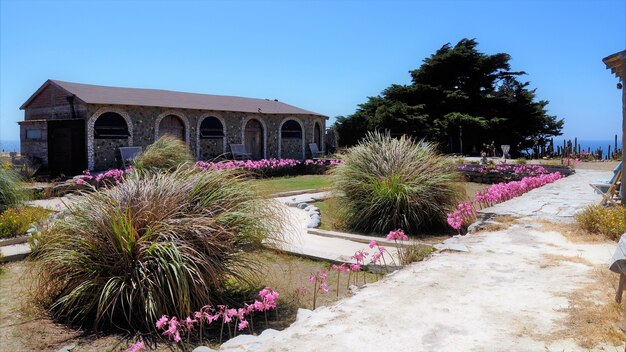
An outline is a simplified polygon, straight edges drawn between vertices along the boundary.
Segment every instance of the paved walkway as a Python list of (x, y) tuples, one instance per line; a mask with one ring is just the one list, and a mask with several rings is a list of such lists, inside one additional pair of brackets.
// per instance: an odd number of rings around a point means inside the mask
[[(329, 307), (321, 307), (309, 314), (302, 314), (293, 325), (281, 332), (269, 332), (259, 339), (246, 336), (234, 338), (222, 346), (223, 351), (345, 351), (368, 350), (405, 351), (586, 351), (571, 338), (562, 338), (565, 314), (560, 310), (568, 306), (567, 293), (580, 289), (590, 281), (593, 267), (607, 264), (615, 247), (614, 243), (574, 244), (557, 232), (539, 232), (531, 221), (542, 218), (571, 222), (573, 213), (592, 203), (599, 202), (600, 196), (594, 194), (588, 184), (598, 178), (607, 178), (611, 173), (582, 170), (575, 175), (488, 209), (487, 213), (521, 216), (523, 221), (504, 230), (474, 234), (455, 239), (470, 248), (469, 253), (443, 252), (423, 262), (416, 263), (365, 288), (354, 296), (340, 301)], [(612, 347), (605, 345), (606, 350), (623, 350), (624, 346)]]
[[(330, 196), (330, 192), (318, 192), (320, 193), (305, 194), (294, 196), (274, 198), (278, 201), (283, 204), (287, 220), (287, 224), (283, 236), (283, 242), (277, 245), (279, 248), (293, 254), (318, 259), (336, 262), (355, 262), (351, 257), (356, 251), (363, 250), (369, 251), (368, 244), (360, 241), (338, 238), (332, 238), (308, 233), (307, 225), (310, 219), (308, 213), (304, 210), (285, 205), (288, 203), (311, 203)], [(397, 260), (396, 251), (392, 250), (387, 254), (393, 256), (393, 260)], [(371, 259), (368, 257), (365, 264)], [(391, 262), (388, 257), (387, 261)]]

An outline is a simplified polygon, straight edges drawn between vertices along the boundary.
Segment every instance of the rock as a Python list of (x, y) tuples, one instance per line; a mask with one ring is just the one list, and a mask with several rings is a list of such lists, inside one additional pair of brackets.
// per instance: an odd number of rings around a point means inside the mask
[[(220, 351), (248, 351), (257, 349), (266, 341), (275, 337), (279, 332), (279, 331), (272, 329), (265, 329), (261, 334), (257, 336), (251, 335), (239, 335), (236, 337), (229, 340), (220, 346)], [(207, 352), (215, 350), (203, 350)]]
[(320, 225), (321, 224), (319, 220), (312, 220), (307, 224), (307, 228), (318, 228)]
[(314, 206), (310, 206), (310, 208), (306, 209), (304, 210), (306, 210), (310, 213), (315, 213), (319, 212), (319, 209), (318, 208)]
[(453, 251), (465, 252), (469, 252), (469, 250), (466, 245), (460, 244), (447, 244), (445, 249)]
[(309, 318), (313, 313), (313, 311), (307, 309), (301, 308), (299, 308), (296, 315), (296, 319), (295, 322), (298, 322)]
[(358, 286), (354, 285), (350, 285), (348, 290), (351, 294), (355, 294), (360, 290)]
[(76, 345), (75, 343), (71, 343), (71, 344), (65, 346), (58, 350), (57, 352), (69, 352), (76, 347)]
[(297, 206), (297, 208), (302, 209), (304, 209), (308, 206), (310, 206), (306, 203), (299, 203)]
[(309, 205), (303, 209), (306, 211), (309, 211), (309, 213), (311, 209), (314, 208), (312, 205)]
[(206, 346), (199, 346), (192, 350), (192, 352), (217, 352), (217, 351), (213, 349)]

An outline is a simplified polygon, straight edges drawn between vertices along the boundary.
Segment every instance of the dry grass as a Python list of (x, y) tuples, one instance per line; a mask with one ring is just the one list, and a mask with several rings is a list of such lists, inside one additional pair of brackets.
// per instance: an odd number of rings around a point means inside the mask
[(617, 274), (611, 272), (605, 268), (597, 268), (592, 271), (591, 275), (592, 281), (580, 289), (565, 295), (569, 302), (569, 306), (560, 310), (568, 315), (563, 323), (564, 329), (555, 332), (549, 337), (555, 339), (573, 338), (584, 348), (592, 348), (601, 343), (609, 343), (619, 347), (626, 339), (626, 334), (620, 327), (624, 325), (624, 320), (626, 316), (626, 300), (619, 304), (615, 303), (615, 294), (619, 278)]
[(533, 222), (541, 226), (538, 230), (544, 232), (558, 232), (567, 238), (570, 242), (577, 243), (595, 243), (606, 242), (607, 240), (605, 237), (590, 233), (581, 229), (577, 224), (567, 223), (557, 223), (546, 220), (537, 220)]
[(560, 266), (561, 262), (568, 262), (582, 264), (589, 266), (594, 266), (591, 262), (584, 258), (576, 256), (569, 256), (561, 255), (545, 254), (544, 259), (540, 265), (540, 268), (544, 268)]
[(483, 224), (480, 229), (475, 233), (493, 232), (505, 230), (517, 222), (519, 218), (511, 216), (505, 215), (498, 215), (500, 216), (495, 216), (489, 219), (490, 222)]

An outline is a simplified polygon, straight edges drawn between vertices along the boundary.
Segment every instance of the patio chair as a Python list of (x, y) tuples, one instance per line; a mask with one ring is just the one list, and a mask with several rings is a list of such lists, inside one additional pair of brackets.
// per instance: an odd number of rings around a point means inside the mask
[(606, 182), (599, 182), (591, 183), (590, 186), (598, 193), (603, 197), (600, 203), (602, 205), (610, 204), (615, 205), (617, 201), (621, 201), (621, 191), (620, 193), (622, 171), (620, 166), (620, 170), (616, 168), (617, 171), (610, 180), (606, 180)]
[(319, 150), (317, 144), (315, 143), (310, 143), (309, 146), (312, 156), (312, 158), (318, 158), (322, 156), (323, 156), (324, 153)]
[[(622, 162), (620, 161), (614, 169), (613, 172), (614, 178), (617, 173), (618, 172), (622, 170)], [(612, 183), (613, 178), (609, 179), (602, 179), (596, 180), (596, 183), (605, 183), (607, 184)]]
[(246, 151), (245, 146), (242, 144), (230, 144), (231, 153), (233, 157), (234, 160), (246, 160), (251, 158), (252, 154)]
[(136, 157), (142, 153), (142, 148), (140, 147), (119, 147), (119, 149), (123, 166), (125, 168), (132, 165), (133, 161)]

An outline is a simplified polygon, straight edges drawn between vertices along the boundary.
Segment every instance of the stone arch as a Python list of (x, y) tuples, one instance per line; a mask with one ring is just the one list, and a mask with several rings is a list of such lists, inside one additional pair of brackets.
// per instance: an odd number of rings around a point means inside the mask
[(154, 141), (158, 140), (159, 136), (159, 126), (162, 120), (167, 116), (172, 115), (178, 117), (183, 123), (185, 131), (184, 132), (185, 142), (189, 147), (190, 143), (190, 124), (188, 118), (182, 112), (173, 110), (168, 110), (158, 115), (155, 121), (155, 128)]
[(281, 122), (278, 129), (278, 159), (282, 158), (282, 140), (283, 142), (282, 133), (282, 128), (285, 123), (291, 120), (295, 121), (299, 124), (302, 131), (301, 138), (301, 159), (303, 160), (306, 158), (305, 153), (306, 152), (305, 147), (305, 129), (304, 124), (299, 118), (293, 117), (285, 117)]
[(126, 122), (128, 129), (129, 135), (127, 140), (128, 142), (128, 146), (133, 146), (133, 126), (132, 121), (129, 114), (124, 110), (114, 107), (102, 107), (89, 117), (87, 124), (87, 154), (88, 158), (87, 163), (88, 169), (93, 170), (95, 163), (94, 136), (94, 128), (96, 120), (103, 114), (107, 112), (111, 112), (116, 113), (123, 117)]
[(245, 117), (243, 120), (241, 127), (241, 143), (245, 145), (245, 129), (247, 124), (250, 120), (254, 120), (258, 121), (261, 125), (263, 129), (263, 158), (267, 160), (267, 125), (263, 118), (257, 117)]
[(218, 119), (222, 123), (223, 131), (224, 135), (222, 145), (222, 153), (227, 153), (227, 142), (228, 144), (227, 137), (227, 125), (222, 115), (218, 113), (205, 113), (198, 117), (196, 129), (196, 156), (199, 160), (201, 155), (200, 150), (200, 127), (203, 120), (209, 117), (213, 117)]
[[(317, 144), (319, 151), (323, 152), (325, 147), (325, 132), (323, 128), (323, 124), (319, 121), (315, 119), (313, 126), (312, 136), (311, 140), (312, 142)], [(318, 132), (320, 136), (316, 136), (316, 132)]]

